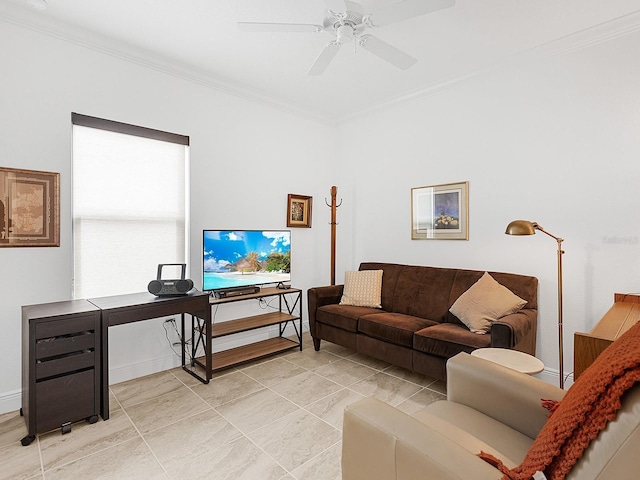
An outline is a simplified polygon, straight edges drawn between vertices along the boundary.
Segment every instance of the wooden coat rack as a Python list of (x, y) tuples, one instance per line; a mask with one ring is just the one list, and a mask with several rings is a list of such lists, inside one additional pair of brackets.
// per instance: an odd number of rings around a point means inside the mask
[(330, 221), (331, 229), (331, 285), (335, 285), (335, 277), (336, 255), (336, 241), (337, 209), (342, 203), (342, 199), (338, 204), (336, 200), (337, 194), (337, 187), (332, 185), (331, 190), (331, 204), (329, 204), (325, 197), (325, 202), (331, 209), (331, 223)]

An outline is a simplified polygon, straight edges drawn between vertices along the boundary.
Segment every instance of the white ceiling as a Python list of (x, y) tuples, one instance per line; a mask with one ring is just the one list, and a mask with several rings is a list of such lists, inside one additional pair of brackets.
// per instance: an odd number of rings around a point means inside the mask
[[(49, 8), (41, 11), (29, 7), (26, 0), (1, 0), (0, 17), (92, 47), (108, 50), (135, 60), (161, 67), (220, 88), (232, 89), (252, 97), (297, 110), (329, 122), (337, 122), (376, 107), (474, 73), (517, 55), (553, 41), (640, 11), (640, 0), (457, 0), (454, 7), (375, 29), (373, 34), (418, 59), (417, 64), (403, 72), (361, 48), (354, 52), (353, 46), (344, 45), (322, 76), (307, 76), (306, 72), (332, 37), (327, 33), (248, 33), (238, 31), (237, 21), (306, 23), (321, 24), (325, 8), (324, 0), (46, 0)], [(359, 0), (365, 11), (372, 12), (397, 0)]]

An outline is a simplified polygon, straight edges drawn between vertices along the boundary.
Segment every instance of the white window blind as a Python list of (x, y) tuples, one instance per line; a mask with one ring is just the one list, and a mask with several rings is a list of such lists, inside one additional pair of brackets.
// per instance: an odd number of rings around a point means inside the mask
[[(119, 123), (73, 114), (73, 188), (74, 298), (88, 298), (146, 291), (149, 281), (155, 279), (158, 263), (186, 263), (188, 222), (187, 214), (188, 143), (188, 138)], [(174, 138), (182, 143), (173, 143)]]

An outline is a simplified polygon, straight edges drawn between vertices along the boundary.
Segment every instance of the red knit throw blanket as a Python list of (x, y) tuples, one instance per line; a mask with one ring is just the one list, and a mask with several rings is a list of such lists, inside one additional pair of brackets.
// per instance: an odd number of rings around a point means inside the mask
[(544, 472), (548, 480), (563, 480), (589, 445), (606, 426), (609, 421), (614, 419), (621, 406), (620, 396), (640, 380), (640, 323), (638, 323), (616, 341), (612, 343), (578, 379), (571, 387), (561, 401), (554, 405), (545, 404), (552, 413), (532, 445), (520, 466), (510, 470), (497, 458), (490, 454), (482, 452), (478, 456), (496, 467), (504, 474), (501, 480), (530, 480), (537, 471)]

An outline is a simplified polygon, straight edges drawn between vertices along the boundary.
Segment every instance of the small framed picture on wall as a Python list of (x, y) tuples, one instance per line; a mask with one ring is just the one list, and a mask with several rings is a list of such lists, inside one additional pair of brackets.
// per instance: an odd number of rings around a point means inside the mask
[(287, 207), (287, 227), (311, 228), (312, 200), (311, 196), (292, 194), (288, 194)]

